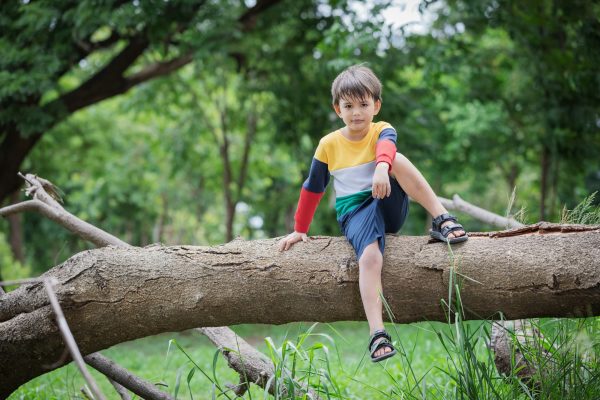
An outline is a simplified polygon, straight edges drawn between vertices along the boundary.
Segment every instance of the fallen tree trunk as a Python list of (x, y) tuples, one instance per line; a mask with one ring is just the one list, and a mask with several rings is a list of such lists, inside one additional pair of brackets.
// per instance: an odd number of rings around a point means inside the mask
[[(65, 315), (83, 354), (88, 354), (128, 340), (169, 331), (179, 331), (199, 326), (207, 327), (244, 323), (263, 323), (278, 324), (295, 321), (332, 321), (365, 319), (358, 289), (358, 270), (353, 252), (344, 238), (316, 237), (308, 243), (299, 243), (287, 252), (278, 253), (276, 239), (249, 241), (236, 240), (225, 245), (210, 247), (176, 246), (171, 247), (123, 248), (111, 247), (81, 252), (46, 273), (59, 281), (56, 291)], [(461, 295), (469, 319), (493, 318), (500, 311), (509, 319), (549, 316), (566, 317), (600, 315), (600, 226), (560, 226), (544, 223), (516, 230), (471, 236), (470, 240), (453, 248), (458, 271), (464, 278)], [(31, 284), (0, 297), (0, 397), (9, 394), (24, 382), (47, 371), (44, 367), (60, 358), (64, 347), (42, 284)], [(429, 243), (427, 237), (402, 237), (388, 236), (383, 271), (384, 292), (397, 322), (428, 320), (445, 320), (445, 311), (440, 305), (440, 299), (447, 297), (451, 261), (446, 244)]]

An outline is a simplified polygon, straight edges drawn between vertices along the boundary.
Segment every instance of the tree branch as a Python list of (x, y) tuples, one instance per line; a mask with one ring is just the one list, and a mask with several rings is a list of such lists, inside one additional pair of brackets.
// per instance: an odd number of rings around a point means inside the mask
[(22, 211), (36, 211), (84, 239), (100, 247), (111, 245), (123, 247), (128, 247), (129, 245), (121, 240), (65, 211), (63, 207), (50, 196), (49, 196), (44, 188), (42, 182), (37, 176), (30, 174), (26, 174), (27, 190), (28, 194), (33, 195), (34, 199), (9, 206), (0, 209), (0, 215), (5, 216)]
[[(524, 320), (506, 321), (493, 321), (490, 336), (489, 348), (495, 353), (494, 362), (499, 374), (510, 376), (515, 375), (531, 388), (540, 383), (538, 379), (543, 378), (548, 368), (554, 366), (556, 361), (549, 349), (544, 347), (543, 343), (548, 343), (541, 332), (529, 321)], [(542, 377), (536, 375), (539, 369)], [(540, 366), (540, 360), (545, 361)], [(554, 349), (551, 343), (550, 348)], [(536, 356), (530, 357), (533, 353)]]
[(138, 84), (157, 77), (160, 76), (166, 75), (174, 71), (191, 62), (193, 58), (191, 54), (186, 54), (182, 56), (165, 62), (149, 65), (139, 72), (126, 78), (126, 90)]
[(80, 58), (84, 58), (91, 53), (95, 51), (109, 47), (118, 42), (122, 38), (114, 29), (108, 38), (97, 42), (92, 42), (88, 39), (89, 40), (76, 40), (75, 43), (80, 50)]
[(125, 92), (133, 86), (127, 84), (127, 79), (123, 77), (125, 72), (146, 49), (150, 42), (141, 34), (131, 38), (127, 46), (104, 67), (84, 83), (77, 88), (65, 94), (59, 98), (49, 103), (45, 108), (50, 110), (58, 104), (64, 104), (68, 112), (71, 113), (80, 109), (108, 98)]
[(513, 218), (506, 218), (474, 205), (465, 201), (456, 193), (451, 200), (441, 197), (438, 198), (444, 207), (450, 210), (459, 210), (483, 222), (503, 228), (517, 228), (525, 226), (525, 225), (517, 221)]
[[(120, 396), (122, 400), (131, 400), (131, 397), (128, 392), (126, 388), (121, 385), (113, 380), (109, 378), (107, 378), (107, 379), (115, 389)], [(100, 353), (95, 353), (98, 354)]]
[[(138, 84), (159, 76), (172, 72), (192, 61), (192, 54), (186, 54), (169, 61), (148, 66), (138, 73), (128, 78), (125, 77), (125, 72), (138, 58), (146, 49), (150, 43), (146, 37), (145, 32), (140, 32), (137, 36), (131, 37), (127, 46), (102, 69), (79, 87), (48, 104), (45, 108), (50, 109), (58, 104), (64, 104), (68, 112), (70, 113), (113, 96), (124, 93), (131, 88)], [(246, 30), (250, 30), (254, 27), (257, 16), (281, 0), (261, 0), (238, 19)]]
[[(234, 391), (237, 396), (242, 396), (247, 388), (248, 383), (253, 383), (263, 388), (267, 388), (268, 383), (268, 392), (275, 396), (275, 387), (273, 379), (275, 368), (272, 362), (265, 356), (254, 348), (230, 329), (226, 327), (215, 327), (211, 328), (198, 328), (197, 330), (206, 336), (221, 352), (228, 362), (229, 366), (240, 374), (240, 383)], [(299, 397), (307, 393), (311, 399), (319, 399), (318, 394), (303, 384), (298, 392), (294, 394), (293, 398)], [(286, 370), (282, 373), (288, 377), (292, 376), (290, 372)], [(287, 392), (282, 394), (283, 398), (289, 395)]]
[(93, 378), (87, 370), (80, 352), (75, 340), (68, 325), (53, 288), (55, 280), (51, 278), (46, 278), (42, 280), (55, 315), (57, 324), (64, 342), (67, 346), (73, 360), (83, 376), (95, 398), (99, 400), (106, 400)]
[(175, 400), (172, 396), (156, 388), (155, 385), (138, 377), (106, 357), (99, 353), (95, 353), (84, 357), (86, 363), (112, 380), (123, 386), (128, 388), (132, 392), (144, 399), (157, 400)]
[(0, 216), (5, 217), (21, 212), (32, 211), (40, 212), (41, 213), (40, 209), (46, 207), (50, 207), (38, 200), (28, 200), (0, 208)]

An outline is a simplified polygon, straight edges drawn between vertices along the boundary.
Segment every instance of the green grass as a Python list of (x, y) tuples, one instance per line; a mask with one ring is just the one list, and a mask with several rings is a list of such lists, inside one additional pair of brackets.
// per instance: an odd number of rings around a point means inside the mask
[[(435, 322), (387, 326), (399, 348), (399, 355), (379, 364), (373, 364), (367, 359), (366, 346), (368, 326), (361, 322), (345, 322), (317, 325), (309, 336), (305, 336), (312, 325), (298, 323), (279, 326), (247, 325), (232, 327), (237, 333), (267, 355), (273, 354), (264, 338), (271, 338), (273, 351), (279, 349), (280, 353), (273, 357), (279, 366), (284, 365), (295, 373), (297, 380), (308, 381), (322, 393), (322, 397), (354, 399), (487, 399), (570, 398), (578, 400), (600, 398), (600, 341), (598, 337), (600, 318), (578, 320), (546, 319), (535, 321), (548, 337), (553, 338), (560, 367), (552, 376), (545, 376), (543, 394), (527, 393), (515, 377), (499, 377), (492, 362), (493, 354), (485, 347), (491, 324), (487, 321), (463, 321), (453, 324)], [(177, 390), (179, 399), (198, 399), (211, 398), (214, 392), (218, 398), (226, 398), (211, 381), (216, 375), (218, 384), (231, 399), (236, 397), (225, 388), (225, 383), (238, 383), (238, 378), (220, 355), (213, 373), (213, 361), (216, 349), (205, 337), (193, 330), (185, 333), (164, 334), (114, 346), (102, 353), (136, 374), (159, 385), (173, 395)], [(72, 364), (30, 381), (8, 399), (83, 399), (80, 390), (84, 383), (76, 368)], [(119, 398), (106, 379), (92, 371), (104, 394), (113, 399)], [(253, 384), (252, 389), (244, 398), (255, 399), (271, 398)], [(193, 365), (183, 351), (170, 343), (172, 338), (210, 379), (197, 369), (188, 381)], [(289, 344), (295, 344), (305, 335), (304, 342), (295, 350)], [(312, 352), (312, 362), (302, 360), (302, 351), (309, 359)], [(288, 386), (283, 379), (279, 385)], [(284, 344), (288, 351), (281, 351)]]

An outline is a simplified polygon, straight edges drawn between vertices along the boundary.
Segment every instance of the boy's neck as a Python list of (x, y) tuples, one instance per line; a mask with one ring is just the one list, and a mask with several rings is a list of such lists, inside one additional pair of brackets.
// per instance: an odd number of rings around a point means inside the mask
[(369, 126), (363, 130), (359, 131), (352, 131), (346, 126), (343, 128), (341, 130), (342, 135), (346, 138), (352, 141), (359, 141), (365, 137), (368, 133), (370, 129), (370, 123)]

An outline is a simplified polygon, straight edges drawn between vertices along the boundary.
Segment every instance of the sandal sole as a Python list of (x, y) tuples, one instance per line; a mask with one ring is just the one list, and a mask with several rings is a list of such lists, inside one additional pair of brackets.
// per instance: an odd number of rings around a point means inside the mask
[(430, 237), (444, 243), (454, 244), (466, 241), (469, 238), (467, 234), (464, 235), (459, 237), (450, 239), (446, 238), (438, 232), (433, 231), (431, 232), (430, 233)]
[(398, 352), (394, 349), (394, 350), (381, 356), (375, 358), (371, 358), (371, 361), (374, 363), (382, 361), (389, 358), (393, 356)]

